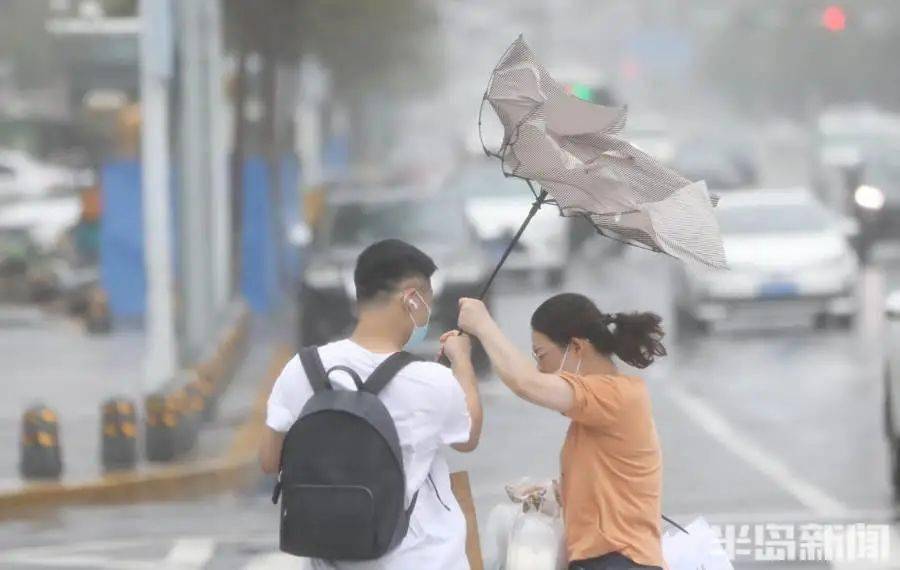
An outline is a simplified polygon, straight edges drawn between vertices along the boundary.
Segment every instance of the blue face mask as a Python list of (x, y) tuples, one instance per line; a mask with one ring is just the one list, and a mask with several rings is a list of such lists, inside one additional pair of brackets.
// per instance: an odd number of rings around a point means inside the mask
[(431, 309), (419, 293), (415, 291), (416, 294), (425, 306), (427, 313), (426, 322), (421, 326), (417, 324), (412, 313), (408, 313), (413, 323), (414, 327), (410, 336), (407, 342), (404, 346), (404, 350), (408, 350), (413, 348), (418, 345), (426, 339), (429, 327)]

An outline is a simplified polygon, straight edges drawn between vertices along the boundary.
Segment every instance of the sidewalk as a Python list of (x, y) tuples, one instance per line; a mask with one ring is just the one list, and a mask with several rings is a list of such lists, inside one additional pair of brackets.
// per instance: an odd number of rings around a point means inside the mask
[[(100, 406), (104, 400), (113, 396), (124, 396), (136, 401), (143, 368), (144, 334), (139, 330), (117, 331), (107, 336), (91, 336), (84, 332), (79, 321), (34, 311), (27, 320), (4, 320), (0, 343), (0, 357), (3, 363), (3, 398), (0, 402), (0, 490), (20, 485), (18, 466), (21, 416), (29, 406), (41, 401), (59, 414), (60, 435), (63, 453), (65, 480), (95, 477), (100, 474)], [(1, 313), (23, 312), (17, 309), (0, 308)]]
[[(137, 398), (141, 376), (144, 337), (142, 331), (118, 331), (106, 337), (92, 337), (83, 333), (74, 323), (56, 318), (48, 318), (32, 326), (4, 330), (0, 346), (6, 370), (8, 396), (0, 404), (0, 495), (61, 495), (81, 486), (84, 496), (102, 497), (105, 487), (117, 486), (116, 496), (122, 496), (139, 488), (144, 480), (155, 480), (154, 484), (175, 491), (182, 482), (202, 486), (204, 477), (216, 478), (218, 470), (233, 478), (235, 470), (252, 459), (255, 454), (257, 419), (266, 383), (274, 378), (289, 357), (290, 348), (279, 342), (279, 335), (263, 321), (252, 320), (247, 352), (229, 387), (221, 397), (215, 419), (202, 427), (195, 450), (187, 457), (177, 462), (156, 464), (143, 461), (143, 446), (139, 444), (139, 464), (133, 472), (104, 477), (100, 465), (100, 404), (114, 394)], [(64, 469), (60, 484), (29, 483), (20, 479), (18, 472), (20, 415), (27, 407), (39, 399), (59, 413)]]

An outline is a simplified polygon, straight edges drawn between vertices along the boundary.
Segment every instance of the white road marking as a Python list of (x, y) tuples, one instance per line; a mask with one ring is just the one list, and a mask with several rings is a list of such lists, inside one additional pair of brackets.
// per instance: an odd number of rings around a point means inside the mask
[(213, 538), (182, 538), (177, 540), (166, 558), (163, 562), (166, 568), (191, 570), (203, 568), (209, 561), (215, 552), (216, 542)]
[(689, 393), (683, 388), (674, 384), (669, 384), (668, 391), (673, 400), (690, 418), (731, 452), (745, 461), (794, 497), (817, 515), (842, 518), (849, 508), (840, 501), (801, 477), (776, 457), (769, 453), (761, 446), (741, 433), (721, 414), (701, 399)]
[(50, 554), (28, 553), (17, 551), (1, 558), (4, 562), (55, 568), (84, 568), (118, 570), (160, 570), (160, 561), (153, 561), (115, 560), (103, 555), (74, 555), (61, 552), (55, 555)]
[(114, 563), (106, 554), (110, 550), (133, 547), (148, 544), (147, 540), (126, 540), (90, 541), (77, 543), (36, 546), (13, 549), (0, 553), (0, 562), (41, 565), (60, 566), (73, 566), (105, 568), (159, 569), (159, 562), (154, 562), (118, 560)]
[(244, 566), (244, 570), (310, 570), (313, 566), (305, 559), (298, 558), (288, 554), (278, 552), (268, 554), (260, 555), (254, 558)]

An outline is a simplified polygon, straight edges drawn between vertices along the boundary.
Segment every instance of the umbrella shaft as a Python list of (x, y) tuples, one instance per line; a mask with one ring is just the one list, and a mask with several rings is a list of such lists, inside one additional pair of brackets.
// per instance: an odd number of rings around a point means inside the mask
[[(543, 188), (532, 206), (530, 211), (517, 232), (510, 242), (500, 260), (485, 284), (479, 296), (479, 300), (483, 300), (493, 283), (500, 270), (513, 249), (518, 242), (528, 225), (546, 199), (548, 194)], [(450, 366), (450, 361), (444, 353), (443, 348), (437, 358), (437, 362), (448, 367)]]
[(494, 270), (484, 286), (478, 298), (483, 301), (493, 283), (506, 260), (520, 239), (528, 225), (539, 209), (544, 202), (548, 193), (543, 188), (532, 206), (530, 211), (515, 235), (511, 240)]

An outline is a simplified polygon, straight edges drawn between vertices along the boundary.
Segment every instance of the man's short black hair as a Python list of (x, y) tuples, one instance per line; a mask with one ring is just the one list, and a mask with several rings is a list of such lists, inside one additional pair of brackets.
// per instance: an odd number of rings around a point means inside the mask
[(437, 268), (433, 260), (426, 254), (412, 245), (397, 239), (387, 239), (373, 244), (365, 249), (358, 257), (354, 274), (357, 301), (361, 303), (372, 300), (379, 295), (392, 292), (402, 280), (413, 277), (421, 277), (428, 281)]

